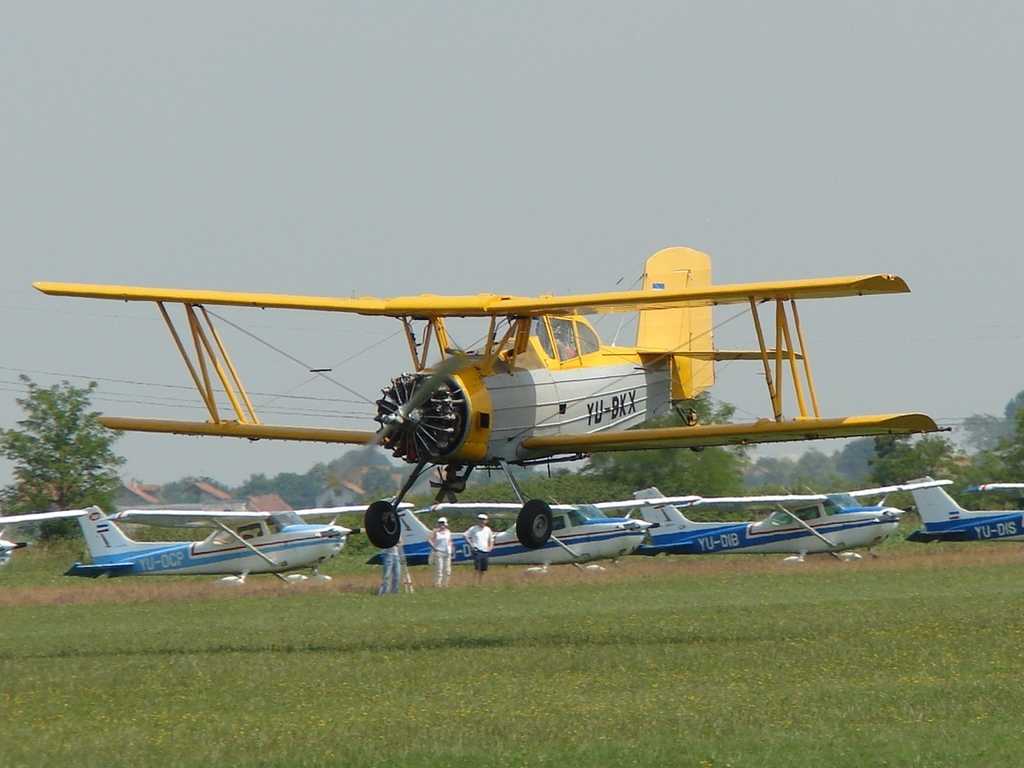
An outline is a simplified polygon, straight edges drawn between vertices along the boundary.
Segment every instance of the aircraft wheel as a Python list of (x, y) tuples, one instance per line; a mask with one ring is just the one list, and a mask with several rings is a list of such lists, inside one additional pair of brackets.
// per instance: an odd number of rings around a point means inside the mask
[(540, 500), (530, 500), (524, 504), (517, 518), (516, 525), (516, 533), (520, 543), (529, 549), (538, 549), (542, 547), (549, 541), (553, 527), (552, 514), (549, 505)]
[(364, 515), (364, 529), (369, 540), (376, 548), (387, 549), (398, 544), (400, 538), (401, 528), (398, 514), (395, 506), (386, 501), (376, 501), (369, 505)]

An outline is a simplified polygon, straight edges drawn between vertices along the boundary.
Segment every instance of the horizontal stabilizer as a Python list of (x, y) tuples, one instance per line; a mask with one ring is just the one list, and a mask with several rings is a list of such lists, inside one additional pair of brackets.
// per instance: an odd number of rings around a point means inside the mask
[(74, 563), (64, 575), (91, 578), (98, 578), (103, 576), (114, 577), (131, 575), (133, 566), (133, 563), (124, 563), (101, 565), (84, 565), (80, 563)]
[(103, 416), (98, 419), (103, 426), (116, 430), (207, 436), (237, 437), (254, 440), (265, 439), (353, 444), (360, 445), (370, 444), (377, 433), (369, 430), (344, 430), (328, 428), (306, 427), (245, 423), (235, 421), (211, 422), (195, 422), (161, 419)]
[(942, 532), (930, 532), (923, 530), (917, 530), (907, 536), (907, 540), (919, 543), (928, 543), (941, 541), (945, 542), (964, 541), (968, 540), (966, 531), (962, 530), (953, 530)]

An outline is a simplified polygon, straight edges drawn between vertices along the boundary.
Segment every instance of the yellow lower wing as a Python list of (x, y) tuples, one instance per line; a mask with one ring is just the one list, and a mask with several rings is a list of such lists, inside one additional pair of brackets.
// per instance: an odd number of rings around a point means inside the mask
[(346, 430), (326, 428), (285, 426), (256, 423), (243, 423), (235, 421), (207, 422), (196, 422), (160, 419), (103, 416), (98, 419), (103, 426), (117, 430), (208, 436), (239, 437), (253, 440), (262, 439), (340, 443), (363, 445), (373, 441), (376, 433), (368, 430)]
[(924, 414), (908, 414), (868, 415), (829, 419), (802, 419), (787, 421), (761, 420), (755, 423), (719, 424), (643, 429), (575, 435), (561, 435), (534, 437), (524, 440), (522, 448), (548, 454), (581, 453), (653, 449), (735, 445), (831, 438), (888, 435), (900, 435), (939, 431), (934, 419)]

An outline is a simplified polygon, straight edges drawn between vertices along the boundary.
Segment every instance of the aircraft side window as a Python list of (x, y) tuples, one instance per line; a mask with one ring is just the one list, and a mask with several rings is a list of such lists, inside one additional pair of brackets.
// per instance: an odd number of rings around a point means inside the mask
[(579, 342), (579, 348), (581, 356), (600, 351), (600, 341), (595, 331), (587, 324), (583, 322), (577, 321), (576, 326)]
[(559, 514), (553, 515), (552, 526), (552, 530), (562, 530), (566, 528), (566, 521), (564, 516)]
[(543, 318), (536, 318), (533, 324), (532, 335), (537, 337), (542, 349), (547, 356), (551, 358), (555, 357), (548, 330)]
[(238, 527), (238, 535), (244, 540), (256, 538), (262, 535), (261, 527), (259, 523), (255, 523)]
[(820, 518), (820, 509), (816, 504), (815, 506), (807, 507), (794, 510), (793, 514), (800, 519), (805, 521)]
[(565, 319), (553, 319), (550, 321), (560, 361), (566, 361), (579, 357), (576, 342), (572, 321)]

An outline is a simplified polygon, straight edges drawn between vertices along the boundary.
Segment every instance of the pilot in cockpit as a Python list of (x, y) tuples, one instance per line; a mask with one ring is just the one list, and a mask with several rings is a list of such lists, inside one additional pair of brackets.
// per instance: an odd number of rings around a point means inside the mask
[(571, 322), (566, 320), (552, 320), (551, 324), (560, 359), (565, 360), (576, 358), (578, 355), (575, 338)]

